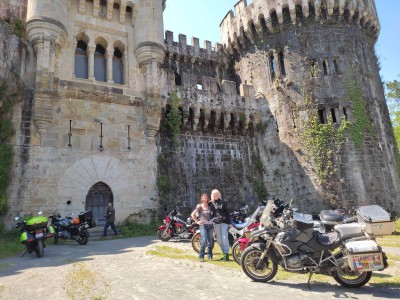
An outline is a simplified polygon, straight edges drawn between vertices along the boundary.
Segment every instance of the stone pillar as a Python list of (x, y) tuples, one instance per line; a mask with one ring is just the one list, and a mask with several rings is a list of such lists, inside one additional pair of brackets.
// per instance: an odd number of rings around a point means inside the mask
[(123, 55), (122, 59), (123, 67), (123, 84), (128, 85), (129, 83), (129, 78), (128, 69), (129, 71), (128, 64), (128, 54), (126, 51)]
[(113, 57), (114, 51), (110, 50), (109, 49), (106, 53), (107, 65), (107, 76), (106, 81), (109, 83), (113, 83), (113, 67), (112, 69), (113, 63)]
[(99, 18), (100, 1), (101, 0), (94, 0), (93, 3), (93, 17), (95, 18)]
[(91, 46), (90, 45), (87, 49), (88, 55), (88, 79), (91, 80), (95, 80), (94, 73), (94, 59), (95, 47)]

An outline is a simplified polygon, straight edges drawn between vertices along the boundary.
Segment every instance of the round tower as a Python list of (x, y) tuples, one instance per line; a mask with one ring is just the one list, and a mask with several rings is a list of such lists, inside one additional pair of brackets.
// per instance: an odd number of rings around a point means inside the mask
[[(268, 190), (280, 192), (301, 201), (300, 205), (311, 210), (324, 200), (333, 205), (349, 206), (362, 204), (377, 203), (389, 209), (400, 209), (398, 196), (400, 188), (399, 174), (396, 169), (396, 148), (374, 48), (380, 28), (374, 0), (255, 0), (249, 5), (243, 0), (235, 5), (234, 11), (229, 12), (220, 24), (221, 39), (231, 59), (230, 70), (234, 70), (238, 83), (252, 84), (258, 97), (264, 98), (264, 124), (273, 119), (273, 131), (266, 131), (261, 149), (277, 147), (282, 150), (274, 157), (282, 162), (278, 173), (276, 164), (267, 152), (264, 156), (264, 162), (267, 166), (267, 172), (274, 180), (265, 180)], [(279, 141), (274, 145), (270, 144), (272, 140)], [(274, 134), (277, 138), (269, 138)]]
[(35, 104), (34, 123), (38, 131), (41, 136), (47, 133), (52, 119), (52, 111), (53, 91), (54, 87), (57, 61), (60, 55), (61, 48), (65, 43), (67, 39), (68, 1), (62, 0), (28, 0), (26, 28), (27, 38), (33, 47), (36, 57), (36, 83)]

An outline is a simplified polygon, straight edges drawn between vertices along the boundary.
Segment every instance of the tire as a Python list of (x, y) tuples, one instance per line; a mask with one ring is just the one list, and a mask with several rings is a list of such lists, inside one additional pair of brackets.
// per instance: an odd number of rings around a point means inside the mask
[(191, 241), (192, 246), (195, 252), (199, 253), (201, 244), (201, 237), (200, 233), (195, 233), (192, 238)]
[(157, 235), (160, 240), (164, 242), (168, 241), (170, 240), (172, 236), (169, 230), (167, 229), (163, 230), (158, 230)]
[(34, 251), (36, 255), (38, 258), (43, 257), (44, 253), (44, 243), (42, 239), (40, 239), (36, 241), (36, 243)]
[(267, 254), (261, 263), (260, 262), (260, 266), (257, 270), (256, 266), (259, 262), (259, 258), (263, 255), (261, 250), (255, 248), (249, 247), (244, 250), (242, 254), (241, 261), (242, 268), (244, 272), (248, 277), (257, 282), (266, 282), (270, 281), (274, 278), (277, 273), (278, 268), (278, 264), (272, 261)]
[(241, 263), (241, 257), (243, 252), (241, 243), (238, 241), (236, 241), (232, 246), (232, 255), (234, 259), (235, 262), (240, 265)]
[(341, 285), (347, 288), (359, 288), (365, 285), (371, 279), (372, 273), (371, 271), (365, 272), (350, 271), (344, 272), (341, 270), (334, 272), (333, 278)]
[(87, 244), (88, 240), (88, 237), (86, 233), (85, 232), (81, 232), (81, 234), (80, 232), (76, 238), (76, 242), (77, 240), (78, 244), (83, 245)]

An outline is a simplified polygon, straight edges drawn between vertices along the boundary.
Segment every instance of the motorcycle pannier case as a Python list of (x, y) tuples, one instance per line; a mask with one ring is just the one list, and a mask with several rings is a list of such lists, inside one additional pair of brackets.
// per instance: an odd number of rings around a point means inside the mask
[(31, 218), (26, 221), (27, 229), (29, 231), (31, 231), (39, 229), (43, 229), (47, 227), (48, 220), (47, 217), (43, 216), (36, 216)]
[(357, 211), (357, 215), (358, 221), (362, 228), (369, 234), (377, 236), (387, 235), (391, 235), (395, 230), (395, 223), (390, 220), (390, 214), (381, 207), (377, 205), (370, 205), (366, 206), (361, 206)]
[(350, 268), (354, 271), (375, 271), (384, 269), (384, 260), (382, 251), (380, 246), (373, 240), (365, 240), (361, 241), (350, 241), (345, 244), (346, 249), (348, 254), (348, 261)]
[(92, 219), (93, 217), (92, 211), (85, 211), (87, 212), (83, 212), (78, 215), (79, 219), (80, 222), (83, 223), (88, 221)]

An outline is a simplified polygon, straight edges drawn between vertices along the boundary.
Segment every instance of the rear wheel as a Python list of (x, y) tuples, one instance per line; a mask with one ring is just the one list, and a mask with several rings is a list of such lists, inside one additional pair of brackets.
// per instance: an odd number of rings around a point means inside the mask
[(76, 240), (80, 245), (84, 245), (87, 244), (88, 240), (88, 237), (86, 233), (84, 232), (80, 232), (82, 233), (79, 233), (76, 239)]
[(241, 261), (241, 257), (243, 252), (241, 243), (238, 241), (236, 241), (232, 246), (232, 255), (236, 263), (240, 265)]
[(194, 234), (191, 240), (191, 243), (194, 250), (198, 253), (200, 252), (201, 240), (201, 236), (199, 232), (198, 232)]
[(169, 230), (167, 228), (163, 230), (159, 229), (157, 233), (158, 238), (162, 241), (164, 241), (162, 242), (168, 241), (170, 240), (172, 236)]
[(34, 251), (36, 255), (38, 258), (43, 257), (44, 253), (44, 243), (42, 239), (40, 239), (36, 241), (36, 243)]
[(365, 285), (371, 279), (372, 273), (371, 271), (365, 272), (352, 271), (350, 269), (343, 271), (344, 270), (339, 270), (335, 272), (333, 276), (336, 281), (341, 285), (348, 288), (359, 288)]
[(267, 282), (272, 280), (275, 276), (277, 272), (278, 268), (277, 263), (272, 261), (268, 255), (268, 254), (260, 261), (262, 255), (262, 251), (258, 249), (250, 247), (244, 250), (242, 254), (241, 261), (242, 268), (244, 272), (248, 277), (257, 282)]

